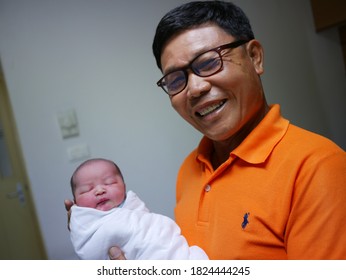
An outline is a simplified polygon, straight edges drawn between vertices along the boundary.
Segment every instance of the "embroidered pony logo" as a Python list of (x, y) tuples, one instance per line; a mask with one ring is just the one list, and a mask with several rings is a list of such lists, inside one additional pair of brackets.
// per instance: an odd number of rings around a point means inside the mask
[(248, 212), (244, 214), (243, 221), (241, 225), (242, 229), (244, 230), (249, 223), (248, 218), (249, 220), (250, 213)]

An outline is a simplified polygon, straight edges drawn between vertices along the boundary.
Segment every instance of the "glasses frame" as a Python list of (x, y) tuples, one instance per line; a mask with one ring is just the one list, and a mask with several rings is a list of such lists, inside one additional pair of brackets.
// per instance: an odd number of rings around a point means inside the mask
[[(223, 61), (221, 53), (222, 50), (227, 49), (233, 49), (238, 47), (249, 42), (251, 40), (238, 40), (233, 42), (216, 47), (208, 50), (202, 53), (197, 56), (186, 66), (179, 69), (174, 70), (166, 74), (157, 82), (157, 86), (161, 87), (164, 91), (166, 93), (170, 96), (173, 96), (178, 94), (182, 92), (186, 87), (188, 83), (188, 70), (190, 70), (196, 75), (200, 77), (209, 77), (216, 74), (221, 71), (222, 71), (223, 67)], [(221, 63), (220, 68), (216, 71), (210, 74), (206, 75), (201, 75), (195, 71), (192, 65), (197, 59), (206, 53), (211, 52), (211, 51), (215, 51), (219, 56)], [(173, 94), (170, 94), (164, 87), (163, 82), (166, 77), (171, 74), (178, 71), (182, 71), (184, 73), (185, 79), (185, 84), (183, 88), (179, 91)]]

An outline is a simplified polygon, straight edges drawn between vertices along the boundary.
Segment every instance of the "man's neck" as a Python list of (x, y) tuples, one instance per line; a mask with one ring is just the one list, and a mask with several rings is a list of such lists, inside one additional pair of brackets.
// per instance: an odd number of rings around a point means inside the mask
[(243, 141), (252, 131), (262, 120), (265, 116), (269, 110), (269, 106), (266, 104), (255, 117), (241, 128), (238, 132), (231, 137), (223, 141), (213, 141), (213, 146), (214, 148), (210, 159), (214, 169), (215, 170), (223, 163), (229, 158), (231, 152), (239, 146)]

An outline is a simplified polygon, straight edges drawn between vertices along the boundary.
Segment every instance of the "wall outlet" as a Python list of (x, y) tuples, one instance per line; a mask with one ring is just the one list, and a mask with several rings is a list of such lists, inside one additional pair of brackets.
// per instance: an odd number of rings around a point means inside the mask
[(68, 148), (67, 150), (68, 156), (69, 161), (74, 162), (74, 161), (78, 161), (86, 159), (90, 157), (90, 153), (89, 148), (87, 144), (80, 144)]

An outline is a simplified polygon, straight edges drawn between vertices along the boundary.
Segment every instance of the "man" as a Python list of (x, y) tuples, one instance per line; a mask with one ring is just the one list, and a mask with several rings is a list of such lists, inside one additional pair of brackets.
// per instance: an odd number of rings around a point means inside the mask
[[(167, 93), (174, 109), (189, 123), (204, 135), (198, 147), (185, 159), (178, 173), (177, 188), (176, 220), (190, 246), (197, 245), (203, 248), (210, 259), (346, 259), (346, 155), (343, 150), (327, 139), (292, 125), (280, 115), (280, 105), (267, 105), (260, 77), (263, 73), (263, 50), (261, 45), (254, 37), (249, 21), (243, 11), (229, 2), (213, 1), (190, 2), (174, 9), (163, 17), (157, 28), (153, 44), (153, 49), (157, 64), (164, 76), (156, 83)], [(120, 258), (116, 247), (110, 249), (111, 258)]]
[(279, 105), (267, 106), (260, 78), (263, 71), (263, 50), (261, 44), (255, 39), (247, 18), (239, 8), (228, 2), (209, 1), (188, 3), (169, 12), (159, 23), (154, 40), (153, 49), (157, 64), (164, 76), (158, 83), (169, 96), (173, 107), (183, 118), (204, 135), (198, 147), (186, 158), (179, 171), (177, 181), (177, 191), (176, 220), (190, 244), (201, 246), (211, 259), (346, 259), (346, 253), (346, 189), (346, 153), (328, 140), (291, 124), (281, 116)]

